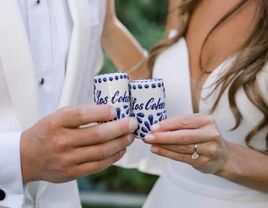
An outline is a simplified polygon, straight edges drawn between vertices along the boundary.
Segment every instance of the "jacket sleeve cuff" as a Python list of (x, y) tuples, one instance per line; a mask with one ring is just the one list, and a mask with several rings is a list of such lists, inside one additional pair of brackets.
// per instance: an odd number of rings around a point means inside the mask
[(23, 203), (24, 193), (23, 185), (21, 168), (20, 147), (20, 143), (21, 131), (15, 131), (17, 132), (11, 131), (13, 132), (0, 132), (0, 165), (1, 169), (0, 174), (0, 188), (5, 194), (4, 199), (0, 201), (0, 205), (11, 207), (21, 207)]

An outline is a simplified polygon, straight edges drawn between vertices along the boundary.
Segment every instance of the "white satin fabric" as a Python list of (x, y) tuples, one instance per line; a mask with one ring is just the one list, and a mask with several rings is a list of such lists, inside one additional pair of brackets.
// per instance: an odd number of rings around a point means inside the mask
[[(231, 182), (219, 177), (213, 175), (200, 173), (189, 165), (164, 158), (156, 156), (149, 152), (149, 147), (141, 141), (137, 139), (131, 147), (123, 159), (117, 163), (124, 167), (135, 167), (145, 172), (161, 175), (158, 180), (143, 207), (146, 208), (176, 208), (180, 207), (195, 208), (206, 208), (210, 207), (225, 208), (247, 208), (251, 207), (262, 208), (268, 207), (268, 195)], [(175, 44), (169, 48), (159, 56), (156, 62), (153, 76), (164, 79), (166, 90), (167, 100), (166, 98), (168, 118), (183, 114), (193, 114), (188, 57), (189, 56), (186, 41), (182, 38)], [(230, 142), (246, 146), (245, 141), (245, 137), (250, 130), (261, 120), (263, 116), (257, 108), (253, 106), (241, 89), (236, 96), (237, 103), (244, 117), (240, 127), (233, 131), (228, 131), (235, 125), (235, 120), (229, 106), (227, 93), (224, 93), (217, 108), (212, 114), (219, 130), (224, 138)], [(213, 104), (218, 92), (216, 90), (211, 96), (207, 97), (212, 91), (213, 85), (217, 79), (230, 65), (233, 61), (235, 57), (230, 57), (216, 68), (209, 76), (203, 86), (201, 92), (201, 97), (199, 105), (200, 112), (208, 114), (210, 109)], [(258, 83), (263, 94), (267, 97), (268, 75), (268, 67), (267, 64), (257, 77)], [(252, 145), (261, 150), (265, 150), (265, 138), (268, 130), (266, 127), (253, 138)]]

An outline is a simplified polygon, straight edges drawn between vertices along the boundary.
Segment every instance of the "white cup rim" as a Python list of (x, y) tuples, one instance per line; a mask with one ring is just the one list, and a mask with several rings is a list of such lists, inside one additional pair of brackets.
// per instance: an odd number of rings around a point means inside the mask
[(98, 75), (94, 77), (94, 83), (97, 84), (102, 82), (98, 82), (99, 80), (103, 81), (104, 80), (108, 82), (123, 80), (129, 80), (129, 77), (127, 73), (121, 72), (118, 72), (114, 73), (107, 73)]

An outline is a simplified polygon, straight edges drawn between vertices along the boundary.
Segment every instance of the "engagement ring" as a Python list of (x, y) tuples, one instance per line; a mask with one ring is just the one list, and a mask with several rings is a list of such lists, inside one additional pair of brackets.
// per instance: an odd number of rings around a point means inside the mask
[(191, 158), (195, 160), (198, 159), (200, 155), (197, 153), (197, 150), (198, 146), (196, 143), (194, 146), (194, 151), (191, 157), (193, 157)]

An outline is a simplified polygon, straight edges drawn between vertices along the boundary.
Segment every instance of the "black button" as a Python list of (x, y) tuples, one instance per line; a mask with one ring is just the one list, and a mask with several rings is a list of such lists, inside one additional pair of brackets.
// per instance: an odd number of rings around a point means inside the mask
[(40, 4), (40, 0), (36, 0), (36, 4)]
[(39, 85), (44, 85), (45, 81), (44, 77), (43, 79), (42, 77), (39, 83), (41, 84)]
[(0, 201), (3, 201), (5, 199), (6, 195), (4, 191), (0, 189)]

